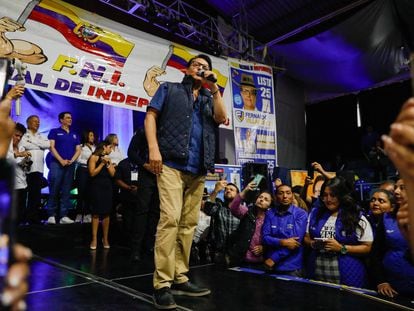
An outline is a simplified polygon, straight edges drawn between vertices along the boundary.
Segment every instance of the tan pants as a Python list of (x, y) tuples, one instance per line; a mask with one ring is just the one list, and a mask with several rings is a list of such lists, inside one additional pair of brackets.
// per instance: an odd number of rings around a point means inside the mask
[(154, 251), (155, 269), (153, 280), (154, 289), (159, 289), (165, 287), (170, 287), (172, 283), (182, 283), (188, 281), (186, 274), (189, 270), (189, 260), (191, 247), (194, 231), (197, 225), (204, 186), (205, 176), (186, 173), (163, 165), (163, 171), (157, 178), (160, 200), (160, 217), (157, 229), (155, 247)]

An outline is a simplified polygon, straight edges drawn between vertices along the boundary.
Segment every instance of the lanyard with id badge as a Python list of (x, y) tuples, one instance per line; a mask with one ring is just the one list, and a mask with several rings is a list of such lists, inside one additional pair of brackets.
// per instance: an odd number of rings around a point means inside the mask
[(131, 166), (131, 182), (137, 182), (138, 180), (139, 175), (138, 174), (138, 167), (136, 166)]

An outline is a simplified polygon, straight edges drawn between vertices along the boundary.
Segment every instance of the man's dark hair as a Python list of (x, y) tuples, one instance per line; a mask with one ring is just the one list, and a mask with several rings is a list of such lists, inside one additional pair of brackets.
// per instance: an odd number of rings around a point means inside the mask
[(204, 59), (208, 64), (210, 72), (212, 69), (212, 63), (211, 59), (208, 55), (202, 54), (200, 54), (190, 59), (187, 64), (187, 68), (189, 68), (190, 67), (192, 62), (196, 59), (199, 58)]
[(228, 186), (232, 186), (236, 188), (238, 194), (240, 192), (238, 186), (236, 184), (232, 183), (227, 183), (226, 188)]
[(35, 118), (39, 118), (38, 115), (29, 115), (31, 116), (27, 117), (26, 122), (27, 124), (31, 119), (37, 117)]
[(15, 127), (15, 131), (18, 131), (22, 133), (23, 134), (27, 133), (26, 132), (26, 129), (24, 125), (20, 123), (17, 122)]
[(58, 117), (59, 121), (64, 118), (65, 114), (73, 115), (71, 113), (71, 112), (66, 111), (64, 112), (59, 113)]

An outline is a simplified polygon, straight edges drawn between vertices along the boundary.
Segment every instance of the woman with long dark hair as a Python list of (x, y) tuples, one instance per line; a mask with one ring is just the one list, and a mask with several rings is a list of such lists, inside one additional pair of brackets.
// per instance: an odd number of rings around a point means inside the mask
[(336, 177), (326, 181), (322, 187), (321, 192), (321, 202), (320, 206), (316, 207), (311, 211), (308, 221), (308, 225), (304, 241), (306, 245), (312, 249), (307, 262), (307, 273), (309, 278), (334, 283), (357, 287), (367, 287), (368, 283), (367, 273), (363, 257), (369, 254), (373, 240), (373, 236), (372, 229), (367, 219), (363, 216), (351, 194), (351, 190), (347, 185), (346, 181), (341, 177)]
[(109, 249), (110, 247), (108, 239), (110, 216), (112, 205), (112, 178), (115, 173), (115, 168), (108, 156), (111, 151), (111, 143), (104, 141), (99, 143), (88, 161), (88, 168), (91, 179), (89, 184), (92, 219), (92, 238), (90, 246), (91, 251), (97, 249), (97, 235), (100, 217), (102, 219), (102, 242), (104, 248)]
[(81, 153), (78, 159), (77, 158), (76, 178), (75, 178), (78, 191), (77, 208), (77, 214), (75, 222), (83, 222), (87, 223), (91, 222), (90, 208), (89, 204), (89, 200), (87, 188), (89, 179), (89, 173), (87, 163), (89, 158), (95, 150), (96, 146), (95, 141), (95, 133), (91, 130), (86, 130), (82, 132), (81, 143)]

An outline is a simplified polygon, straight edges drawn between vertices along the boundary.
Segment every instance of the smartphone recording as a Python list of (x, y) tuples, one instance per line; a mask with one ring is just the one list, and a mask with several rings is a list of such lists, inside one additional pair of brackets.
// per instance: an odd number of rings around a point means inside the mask
[(312, 179), (314, 179), (314, 167), (310, 164), (308, 168), (307, 176), (308, 176)]
[(255, 190), (258, 190), (260, 186), (261, 181), (264, 179), (264, 176), (260, 174), (256, 174), (253, 180), (252, 180), (256, 185)]

